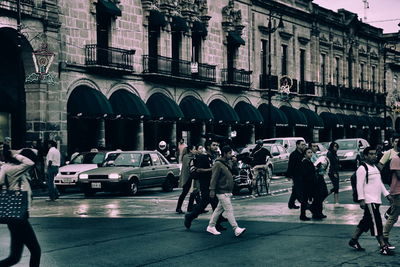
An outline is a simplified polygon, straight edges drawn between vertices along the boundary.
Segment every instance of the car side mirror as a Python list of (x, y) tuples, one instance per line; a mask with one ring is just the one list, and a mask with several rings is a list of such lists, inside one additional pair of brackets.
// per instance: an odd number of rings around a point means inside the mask
[(70, 161), (66, 161), (65, 163), (66, 165), (70, 164)]
[(272, 156), (279, 156), (281, 154), (278, 152), (274, 152), (273, 151)]
[(105, 165), (106, 166), (113, 166), (114, 165), (114, 161), (112, 160), (110, 160), (106, 162)]
[(286, 144), (283, 146), (287, 149), (288, 148), (288, 144)]
[(145, 167), (150, 166), (150, 161), (143, 161), (141, 165), (141, 167)]

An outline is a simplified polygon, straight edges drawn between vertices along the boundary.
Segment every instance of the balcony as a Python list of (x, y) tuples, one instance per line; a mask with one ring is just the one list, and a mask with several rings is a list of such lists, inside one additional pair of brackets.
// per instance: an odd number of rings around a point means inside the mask
[(101, 48), (96, 44), (85, 45), (85, 61), (86, 65), (98, 69), (104, 69), (131, 72), (133, 71), (133, 58), (136, 50), (127, 50), (116, 48), (111, 47), (105, 48)]
[(260, 74), (259, 78), (260, 84), (259, 88), (262, 89), (266, 89), (270, 88), (273, 90), (278, 90), (278, 77), (273, 75), (272, 74), (268, 80), (268, 74)]
[(248, 71), (241, 69), (242, 70), (234, 69), (223, 69), (221, 70), (222, 80), (222, 85), (226, 87), (234, 87), (238, 88), (247, 89), (250, 87), (251, 83), (251, 77), (252, 71)]
[(200, 63), (194, 63), (189, 61), (181, 60), (175, 60), (171, 58), (161, 56), (151, 57), (147, 55), (143, 55), (143, 72), (146, 76), (150, 77), (154, 77), (158, 79), (161, 77), (172, 80), (181, 80), (190, 81), (199, 84), (210, 84), (215, 83), (216, 79), (216, 66)]
[(314, 82), (304, 81), (300, 81), (299, 84), (299, 95), (316, 95), (315, 87), (315, 83)]

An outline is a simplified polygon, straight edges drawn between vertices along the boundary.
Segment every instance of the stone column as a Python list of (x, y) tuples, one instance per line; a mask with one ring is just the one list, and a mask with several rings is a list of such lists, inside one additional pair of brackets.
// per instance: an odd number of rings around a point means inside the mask
[(204, 146), (205, 144), (206, 138), (204, 137), (206, 133), (206, 123), (204, 122), (201, 123), (200, 138), (199, 145), (200, 145)]
[(105, 121), (102, 117), (102, 119), (99, 119), (99, 126), (98, 135), (98, 139), (97, 141), (98, 147), (106, 147), (105, 136)]
[(176, 125), (176, 121), (172, 122), (171, 128), (171, 132), (170, 139), (171, 144), (176, 145), (177, 140), (175, 139), (177, 139), (176, 135), (177, 137), (176, 133), (177, 129)]
[(135, 149), (138, 150), (144, 150), (144, 124), (142, 120), (140, 120), (138, 126), (136, 134), (137, 138), (136, 137), (136, 142)]
[(250, 140), (249, 140), (251, 144), (255, 144), (255, 125), (250, 125), (251, 129), (250, 134)]

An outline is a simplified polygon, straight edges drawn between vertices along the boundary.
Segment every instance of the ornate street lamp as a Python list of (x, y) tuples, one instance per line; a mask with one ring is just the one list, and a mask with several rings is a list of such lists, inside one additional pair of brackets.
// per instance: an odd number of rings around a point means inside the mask
[(267, 127), (268, 131), (268, 137), (272, 137), (272, 128), (271, 124), (272, 110), (272, 94), (270, 81), (272, 73), (272, 67), (271, 46), (272, 40), (271, 42), (272, 34), (278, 29), (283, 29), (284, 27), (283, 21), (282, 18), (282, 14), (280, 17), (279, 22), (277, 26), (272, 26), (272, 21), (276, 22), (273, 19), (273, 12), (271, 11), (269, 12), (268, 31), (268, 74), (267, 78), (268, 94), (268, 117), (267, 115), (268, 123)]

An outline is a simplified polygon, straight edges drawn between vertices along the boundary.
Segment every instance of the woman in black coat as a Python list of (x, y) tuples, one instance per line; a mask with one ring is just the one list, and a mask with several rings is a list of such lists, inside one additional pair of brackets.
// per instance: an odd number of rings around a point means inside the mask
[(310, 161), (313, 154), (311, 148), (307, 148), (304, 153), (304, 157), (301, 163), (300, 174), (300, 178), (298, 192), (298, 199), (300, 199), (301, 205), (301, 209), (300, 220), (305, 221), (311, 220), (306, 215), (306, 210), (308, 206), (308, 201), (312, 199), (315, 187), (315, 183), (317, 179), (314, 164)]
[(329, 168), (328, 175), (332, 183), (333, 187), (330, 191), (330, 193), (334, 193), (334, 200), (335, 204), (339, 204), (339, 159), (337, 155), (337, 150), (339, 149), (339, 145), (335, 142), (332, 142), (329, 147), (328, 150), (327, 156), (330, 162), (330, 166)]

